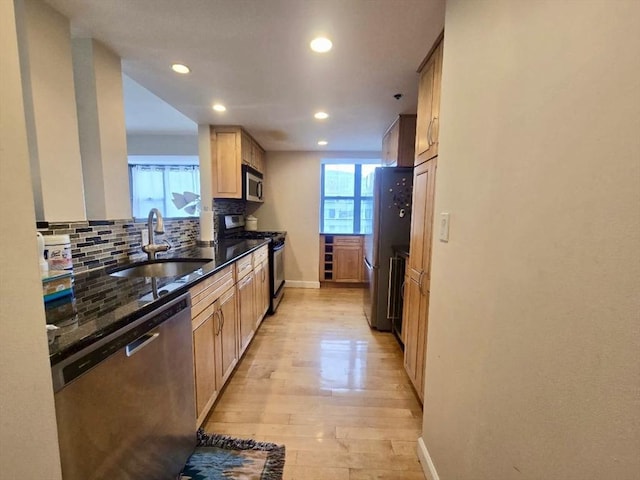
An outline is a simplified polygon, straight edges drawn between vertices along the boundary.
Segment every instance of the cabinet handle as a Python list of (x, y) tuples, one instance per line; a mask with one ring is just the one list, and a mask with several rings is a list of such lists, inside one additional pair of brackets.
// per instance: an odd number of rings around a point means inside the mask
[(219, 309), (222, 321), (220, 327), (220, 333), (224, 327), (225, 320), (224, 311), (221, 309)]
[(221, 329), (220, 318), (220, 310), (216, 310), (214, 313), (214, 317), (216, 321), (216, 328), (214, 328), (214, 335), (217, 336), (219, 335)]
[(427, 132), (427, 136), (428, 146), (430, 147), (432, 144), (431, 137), (431, 133), (433, 121), (433, 118), (431, 118), (429, 124)]
[(403, 300), (404, 302), (405, 294), (405, 287), (406, 283), (404, 280), (401, 285), (400, 290), (401, 297)]
[[(432, 122), (431, 137), (436, 128), (436, 124), (439, 123), (439, 119), (437, 116), (433, 118)], [(435, 140), (431, 139), (431, 145), (435, 145)]]

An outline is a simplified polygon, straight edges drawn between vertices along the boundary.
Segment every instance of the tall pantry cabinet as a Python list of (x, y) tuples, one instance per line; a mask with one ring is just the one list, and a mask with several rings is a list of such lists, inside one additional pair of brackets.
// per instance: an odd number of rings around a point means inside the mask
[(428, 325), (428, 315), (430, 288), (431, 245), (433, 232), (435, 185), (437, 163), (441, 65), (442, 61), (442, 39), (441, 37), (425, 62), (420, 72), (420, 78), (416, 135), (415, 163), (413, 188), (411, 233), (410, 238), (410, 253), (405, 272), (403, 315), (403, 327), (405, 334), (404, 366), (422, 402), (424, 394), (424, 378)]

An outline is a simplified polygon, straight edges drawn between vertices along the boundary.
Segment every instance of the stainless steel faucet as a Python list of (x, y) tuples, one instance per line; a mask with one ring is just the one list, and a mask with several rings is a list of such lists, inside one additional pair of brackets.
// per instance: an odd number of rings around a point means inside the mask
[[(149, 244), (142, 247), (142, 249), (148, 256), (149, 261), (155, 260), (157, 252), (166, 251), (170, 249), (171, 245), (165, 240), (163, 244), (155, 244), (154, 233), (160, 234), (164, 234), (164, 224), (162, 214), (157, 208), (152, 208), (149, 213), (148, 218), (148, 230)], [(153, 226), (153, 218), (155, 213), (156, 219), (156, 226), (154, 230)]]

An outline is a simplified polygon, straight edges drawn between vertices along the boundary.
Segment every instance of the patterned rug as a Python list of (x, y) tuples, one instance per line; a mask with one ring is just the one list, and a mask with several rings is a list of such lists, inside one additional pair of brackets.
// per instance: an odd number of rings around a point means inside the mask
[(186, 464), (181, 474), (180, 480), (282, 480), (283, 471), (285, 460), (285, 446), (251, 440), (239, 439), (227, 436), (214, 434), (208, 434), (199, 428), (197, 437), (198, 445)]

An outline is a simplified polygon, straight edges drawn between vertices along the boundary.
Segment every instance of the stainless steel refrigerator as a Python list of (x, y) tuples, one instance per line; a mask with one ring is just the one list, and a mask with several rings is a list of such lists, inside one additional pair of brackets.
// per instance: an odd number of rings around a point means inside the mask
[(388, 295), (390, 259), (393, 255), (393, 245), (408, 245), (410, 236), (413, 168), (409, 167), (400, 168), (386, 167), (375, 168), (373, 188), (373, 224), (372, 233), (365, 236), (364, 266), (368, 281), (369, 292), (365, 297), (364, 311), (370, 326), (382, 331), (390, 331), (392, 324), (387, 314), (388, 310)]

